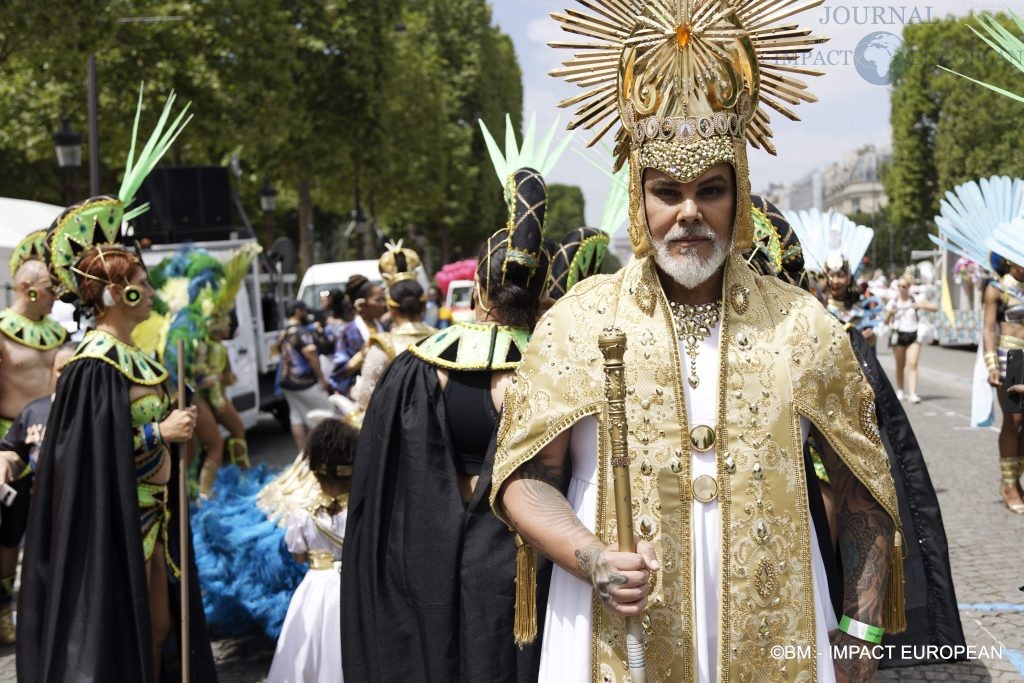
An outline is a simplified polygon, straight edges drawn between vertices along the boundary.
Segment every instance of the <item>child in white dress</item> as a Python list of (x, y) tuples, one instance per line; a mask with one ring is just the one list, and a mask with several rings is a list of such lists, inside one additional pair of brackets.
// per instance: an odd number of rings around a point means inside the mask
[(307, 438), (305, 449), (309, 467), (320, 486), (309, 506), (294, 510), (287, 519), (285, 543), (297, 562), (309, 562), (309, 569), (291, 600), (268, 676), (268, 683), (334, 683), (342, 681), (340, 631), (340, 563), (347, 512), (350, 481), (358, 431), (340, 420), (328, 419), (314, 428)]

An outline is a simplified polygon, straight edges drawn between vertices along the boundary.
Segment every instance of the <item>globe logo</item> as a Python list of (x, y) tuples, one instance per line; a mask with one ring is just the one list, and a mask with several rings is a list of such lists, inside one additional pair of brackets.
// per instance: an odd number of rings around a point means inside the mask
[(904, 66), (905, 58), (901, 51), (903, 44), (899, 37), (891, 33), (883, 31), (878, 31), (866, 35), (857, 45), (854, 55), (854, 62), (856, 70), (865, 81), (874, 85), (888, 85), (892, 83), (900, 69)]

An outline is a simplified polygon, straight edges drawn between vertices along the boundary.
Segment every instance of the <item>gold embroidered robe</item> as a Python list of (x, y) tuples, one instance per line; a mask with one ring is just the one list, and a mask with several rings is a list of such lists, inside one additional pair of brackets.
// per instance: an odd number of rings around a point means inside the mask
[[(874, 396), (857, 363), (842, 325), (809, 295), (772, 277), (758, 276), (739, 258), (730, 257), (725, 274), (717, 427), (721, 549), (718, 676), (721, 681), (816, 681), (815, 657), (779, 661), (770, 655), (773, 644), (816, 650), (809, 522), (800, 427), (801, 415), (818, 428), (844, 462), (899, 525), (894, 485), (874, 417)], [(497, 515), (506, 519), (495, 497), (508, 476), (554, 438), (587, 414), (598, 417), (597, 535), (606, 544), (617, 538), (601, 356), (596, 342), (601, 330), (614, 325), (627, 334), (625, 363), (634, 517), (639, 535), (653, 542), (661, 564), (644, 617), (649, 681), (686, 682), (695, 680), (691, 540), (691, 451), (679, 352), (668, 305), (650, 257), (643, 257), (612, 276), (596, 276), (576, 286), (541, 320), (505, 399), (495, 460), (491, 501)], [(592, 600), (592, 680), (620, 683), (630, 680), (625, 666), (624, 620), (605, 609), (595, 596)]]

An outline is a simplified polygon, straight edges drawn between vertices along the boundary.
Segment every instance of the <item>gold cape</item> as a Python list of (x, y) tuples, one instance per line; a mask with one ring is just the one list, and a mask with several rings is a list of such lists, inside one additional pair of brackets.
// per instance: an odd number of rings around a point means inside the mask
[[(724, 282), (717, 429), (721, 548), (718, 676), (721, 681), (816, 681), (816, 658), (781, 660), (770, 656), (773, 644), (816, 649), (809, 520), (799, 417), (814, 424), (899, 527), (899, 515), (890, 467), (878, 433), (873, 393), (857, 363), (842, 325), (810, 295), (775, 278), (756, 275), (740, 258), (730, 255)], [(691, 451), (679, 352), (668, 305), (650, 256), (635, 260), (613, 276), (596, 276), (579, 284), (557, 303), (538, 324), (527, 353), (507, 393), (498, 434), (491, 499), (495, 514), (508, 522), (495, 498), (505, 480), (557, 435), (587, 415), (596, 415), (599, 423), (597, 534), (604, 544), (617, 539), (601, 354), (596, 341), (601, 330), (614, 325), (628, 335), (625, 362), (633, 508), (639, 536), (653, 542), (661, 564), (644, 617), (649, 681), (686, 682), (695, 680), (691, 542)], [(620, 683), (630, 680), (625, 665), (624, 620), (606, 610), (595, 596), (592, 603), (592, 681)], [(902, 615), (902, 574), (893, 567), (885, 612)], [(885, 625), (897, 630), (898, 617), (892, 616)]]

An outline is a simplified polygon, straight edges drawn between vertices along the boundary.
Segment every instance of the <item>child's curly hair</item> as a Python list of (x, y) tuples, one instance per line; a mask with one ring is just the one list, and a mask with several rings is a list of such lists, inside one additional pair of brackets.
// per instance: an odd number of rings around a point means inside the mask
[(327, 419), (320, 423), (308, 434), (304, 449), (310, 469), (320, 482), (337, 482), (352, 476), (352, 468), (354, 463), (358, 431), (355, 427), (339, 419)]

